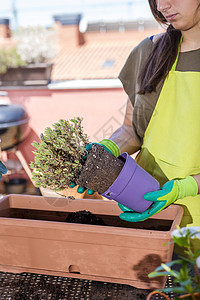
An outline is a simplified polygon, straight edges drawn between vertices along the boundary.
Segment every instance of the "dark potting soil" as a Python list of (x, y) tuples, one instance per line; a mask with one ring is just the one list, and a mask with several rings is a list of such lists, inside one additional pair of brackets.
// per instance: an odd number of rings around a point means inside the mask
[(95, 225), (105, 225), (104, 221), (100, 218), (88, 211), (84, 210), (83, 211), (79, 211), (70, 213), (67, 217), (65, 221), (65, 222), (72, 223), (88, 224)]
[(92, 149), (88, 151), (87, 158), (85, 164), (82, 169), (79, 177), (76, 181), (77, 184), (81, 186), (86, 188), (91, 189), (101, 194), (107, 190), (112, 184), (116, 179), (121, 171), (124, 165), (124, 161), (121, 159), (116, 157), (104, 149), (104, 147), (98, 144), (93, 144)]
[(88, 224), (93, 225), (113, 226), (116, 227), (128, 227), (140, 229), (157, 230), (161, 231), (165, 231), (170, 230), (170, 229), (172, 222), (169, 220), (159, 220), (159, 221), (155, 219), (147, 220), (144, 222), (140, 222), (136, 224), (124, 221), (114, 216), (99, 216), (95, 215), (89, 211), (82, 210), (84, 211), (79, 211), (70, 213), (67, 217), (65, 221), (65, 222), (72, 223)]
[[(49, 211), (29, 209), (13, 208), (8, 209), (10, 210), (1, 211), (0, 217), (36, 220), (48, 221), (59, 222), (68, 222), (72, 223), (87, 222), (81, 224), (89, 224), (90, 221), (93, 225), (108, 226), (126, 228), (141, 229), (146, 230), (169, 231), (172, 225), (173, 220), (157, 219), (150, 218), (142, 222), (128, 222), (121, 220), (118, 216), (110, 215), (93, 214), (92, 212), (86, 211), (69, 212), (55, 211)], [(99, 222), (99, 224), (94, 224), (95, 222)], [(69, 220), (68, 217), (69, 215), (71, 215)]]

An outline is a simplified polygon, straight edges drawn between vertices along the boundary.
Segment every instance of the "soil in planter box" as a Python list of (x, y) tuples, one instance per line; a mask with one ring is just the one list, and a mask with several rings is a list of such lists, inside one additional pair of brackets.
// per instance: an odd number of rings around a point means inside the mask
[[(96, 220), (100, 220), (105, 224), (94, 224), (92, 225), (107, 226), (129, 228), (148, 230), (169, 231), (171, 227), (173, 220), (157, 219), (148, 219), (142, 222), (128, 222), (121, 220), (118, 216), (108, 215), (95, 214), (95, 216), (93, 215), (92, 219), (98, 221)], [(74, 223), (78, 223), (78, 218), (74, 214), (74, 212), (47, 211), (39, 210), (22, 209), (16, 208), (11, 208), (11, 209), (0, 212), (0, 217), (13, 218), (24, 219), (39, 220), (46, 221), (61, 222), (65, 222), (70, 214), (75, 217)], [(90, 218), (91, 215), (88, 212), (88, 217), (84, 212), (84, 218), (86, 217)], [(80, 217), (80, 210), (78, 213), (78, 217)]]
[(122, 220), (115, 216), (101, 215), (95, 215), (88, 211), (83, 210), (83, 211), (74, 212), (69, 214), (66, 219), (65, 222), (74, 223), (86, 224), (107, 226), (131, 228), (143, 229), (154, 230), (165, 231), (170, 230), (171, 225), (173, 221), (167, 220), (159, 220), (159, 221), (155, 219), (148, 220), (148, 218), (145, 222), (133, 223), (129, 224), (131, 223)]
[(121, 158), (117, 158), (109, 152), (105, 150), (103, 146), (96, 144), (94, 144), (92, 148), (88, 153), (86, 162), (82, 169), (79, 177), (76, 181), (77, 184), (83, 187), (94, 190), (101, 194), (107, 190), (111, 186), (118, 176), (124, 166), (124, 162)]

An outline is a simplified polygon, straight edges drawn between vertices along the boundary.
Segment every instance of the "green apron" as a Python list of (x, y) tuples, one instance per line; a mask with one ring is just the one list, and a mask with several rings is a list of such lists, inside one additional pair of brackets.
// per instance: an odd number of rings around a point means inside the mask
[[(200, 72), (182, 72), (176, 71), (178, 56), (164, 83), (162, 90), (151, 118), (147, 128), (145, 132), (143, 144), (140, 152), (137, 158), (137, 163), (153, 176), (163, 185), (166, 181), (174, 179), (184, 178), (189, 175), (200, 174)], [(200, 194), (195, 197), (186, 197), (183, 199), (177, 200), (175, 204), (183, 205), (184, 211), (184, 215), (181, 223), (181, 227), (186, 226), (200, 226)]]

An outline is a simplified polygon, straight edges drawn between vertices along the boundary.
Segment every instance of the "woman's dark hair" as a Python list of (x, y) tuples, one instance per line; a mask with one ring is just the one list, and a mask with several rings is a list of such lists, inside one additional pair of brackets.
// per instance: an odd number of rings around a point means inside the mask
[[(176, 58), (178, 51), (179, 42), (181, 37), (181, 31), (177, 30), (171, 25), (169, 25), (166, 32), (162, 34), (160, 38), (158, 38), (154, 45), (153, 50), (151, 54), (146, 61), (139, 77), (139, 85), (140, 87), (138, 93), (140, 94), (144, 94), (147, 92), (151, 93), (151, 92), (156, 90), (157, 85), (161, 79), (166, 77), (174, 62)], [(168, 25), (167, 21), (161, 13), (157, 9), (157, 5), (155, 0), (148, 0), (153, 15), (156, 20), (161, 24)]]

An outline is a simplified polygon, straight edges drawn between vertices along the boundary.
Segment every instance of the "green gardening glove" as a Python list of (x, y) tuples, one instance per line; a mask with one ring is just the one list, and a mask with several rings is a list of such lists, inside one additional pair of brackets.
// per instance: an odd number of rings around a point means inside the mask
[[(115, 143), (108, 139), (105, 139), (98, 143), (90, 143), (86, 145), (86, 150), (88, 151), (92, 149), (93, 144), (98, 144), (104, 147), (104, 149), (112, 154), (117, 157), (120, 155), (120, 151), (118, 147)], [(82, 193), (85, 192), (86, 188), (84, 187), (78, 186), (77, 191), (78, 193)], [(88, 194), (90, 195), (94, 194), (95, 191), (88, 189)], [(77, 185), (73, 182), (71, 182), (69, 187), (73, 188), (74, 187)], [(86, 160), (86, 157), (85, 158)]]
[(2, 178), (2, 174), (6, 174), (7, 173), (7, 169), (4, 164), (0, 161), (0, 181)]
[(152, 205), (145, 211), (142, 213), (138, 213), (128, 208), (123, 205), (119, 204), (119, 206), (123, 213), (119, 215), (120, 219), (131, 222), (143, 221), (147, 219), (153, 215), (159, 212), (171, 204), (178, 199), (181, 199), (188, 196), (196, 196), (198, 193), (198, 186), (196, 181), (191, 175), (185, 178), (180, 180), (173, 180), (166, 182), (160, 190), (147, 193), (144, 195), (144, 199), (148, 201), (153, 201)]

